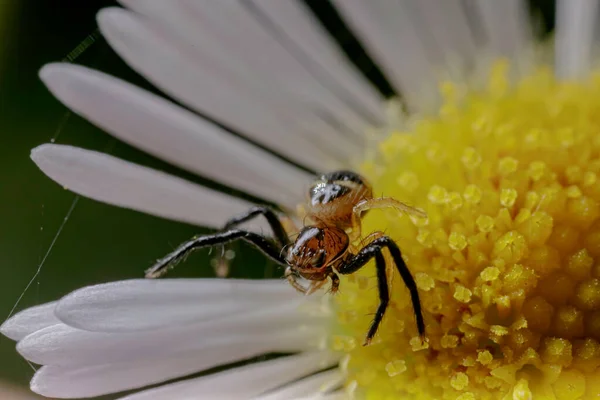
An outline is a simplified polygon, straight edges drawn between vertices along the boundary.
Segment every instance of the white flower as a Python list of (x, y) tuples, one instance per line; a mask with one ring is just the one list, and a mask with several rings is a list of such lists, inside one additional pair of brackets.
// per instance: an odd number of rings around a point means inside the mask
[[(53, 94), (67, 106), (116, 137), (170, 163), (293, 210), (302, 199), (311, 175), (308, 170), (322, 171), (350, 166), (365, 153), (366, 131), (386, 125), (384, 99), (350, 63), (303, 3), (292, 0), (205, 1), (121, 0), (128, 9), (112, 8), (101, 11), (98, 20), (102, 33), (117, 53), (143, 76), (188, 109), (115, 78), (80, 66), (53, 63), (42, 68), (41, 77)], [(18, 342), (17, 349), (28, 361), (43, 365), (32, 379), (32, 390), (45, 396), (64, 398), (90, 397), (165, 383), (125, 397), (129, 399), (267, 398), (278, 399), (338, 395), (345, 382), (338, 356), (325, 347), (332, 312), (319, 296), (302, 298), (282, 281), (196, 280), (133, 280), (86, 287), (55, 302), (31, 308), (14, 316), (3, 325), (1, 333)], [(467, 9), (460, 0), (437, 1), (333, 0), (336, 7), (412, 112), (427, 112), (436, 104), (435, 86), (440, 74), (466, 76), (480, 63), (483, 48), (491, 56), (523, 57), (530, 48), (531, 38), (523, 3), (517, 0), (472, 2)], [(226, 219), (249, 208), (250, 203), (108, 155), (63, 145), (47, 144), (34, 149), (31, 156), (44, 173), (69, 190), (103, 202), (201, 226), (219, 228)], [(557, 69), (563, 76), (575, 76), (587, 68), (593, 34), (595, 1), (558, 0)], [(297, 354), (235, 367), (197, 377), (188, 375), (274, 352)], [(193, 110), (211, 118), (250, 140), (243, 139), (196, 115)], [(249, 229), (261, 229), (260, 224), (251, 224)], [(276, 157), (264, 147), (284, 157)]]

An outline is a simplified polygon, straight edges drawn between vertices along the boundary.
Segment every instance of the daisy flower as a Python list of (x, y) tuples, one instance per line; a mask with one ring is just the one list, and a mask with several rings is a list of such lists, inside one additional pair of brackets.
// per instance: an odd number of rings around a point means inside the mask
[[(304, 3), (291, 0), (222, 1), (218, 2), (123, 0), (124, 8), (103, 9), (97, 18), (103, 35), (125, 61), (180, 105), (97, 71), (74, 65), (54, 64), (43, 67), (41, 77), (53, 94), (70, 108), (118, 138), (175, 165), (293, 210), (301, 201), (313, 171), (353, 167), (370, 179), (375, 191), (425, 209), (428, 219), (413, 219), (375, 210), (364, 218), (364, 233), (383, 230), (399, 244), (420, 292), (426, 326), (426, 342), (418, 338), (408, 291), (393, 276), (390, 305), (375, 340), (368, 346), (360, 345), (378, 302), (374, 266), (342, 278), (339, 294), (301, 297), (281, 280), (186, 279), (132, 280), (82, 288), (53, 303), (24, 310), (3, 324), (2, 333), (18, 342), (17, 349), (28, 361), (42, 365), (33, 378), (31, 389), (47, 397), (74, 398), (137, 390), (123, 398), (132, 400), (217, 398), (246, 399), (340, 398), (393, 399), (592, 399), (600, 397), (600, 182), (600, 75), (590, 69), (597, 3), (585, 0), (558, 0), (553, 64), (537, 53), (524, 3), (517, 1), (393, 1), (332, 0), (336, 10), (383, 72), (402, 103), (387, 107), (383, 97), (349, 62)], [(64, 145), (46, 144), (33, 150), (32, 158), (44, 173), (68, 189), (97, 200), (167, 218), (219, 229), (225, 220), (251, 206), (244, 201), (108, 155)], [(195, 112), (221, 122), (219, 126), (198, 116)], [(270, 353), (289, 354), (271, 358), (255, 358)]]

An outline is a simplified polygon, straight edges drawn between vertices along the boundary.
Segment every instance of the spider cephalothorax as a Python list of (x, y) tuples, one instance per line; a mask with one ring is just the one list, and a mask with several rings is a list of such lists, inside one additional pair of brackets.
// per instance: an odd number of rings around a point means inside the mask
[[(286, 276), (292, 274), (296, 274), (307, 280), (315, 282), (323, 281), (334, 274), (333, 268), (342, 261), (347, 252), (350, 242), (349, 238), (345, 231), (334, 226), (306, 226), (300, 232), (296, 240), (289, 248), (286, 260), (288, 265), (286, 269)], [(293, 286), (303, 292), (305, 292), (294, 279)]]

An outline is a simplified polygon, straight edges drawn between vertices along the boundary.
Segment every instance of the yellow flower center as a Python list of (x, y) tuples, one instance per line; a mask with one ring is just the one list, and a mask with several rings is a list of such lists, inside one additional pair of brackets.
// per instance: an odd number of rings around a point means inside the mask
[(347, 389), (366, 399), (600, 399), (600, 171), (600, 74), (582, 82), (558, 82), (550, 69), (540, 69), (511, 87), (506, 76), (507, 64), (500, 62), (493, 67), (486, 90), (477, 93), (449, 83), (441, 86), (444, 103), (436, 117), (417, 121), (408, 132), (395, 132), (380, 144), (380, 159), (364, 165), (363, 173), (370, 178), (376, 192), (424, 209), (429, 217), (425, 220), (412, 219), (392, 211), (371, 211), (364, 220), (364, 234), (383, 230), (398, 243), (418, 286), (425, 315), (427, 343), (418, 339), (415, 320), (408, 293), (396, 271), (393, 279), (390, 306), (371, 346), (361, 346), (379, 300), (373, 264), (343, 280), (335, 299), (338, 321), (330, 346), (347, 354), (342, 364), (348, 374)]

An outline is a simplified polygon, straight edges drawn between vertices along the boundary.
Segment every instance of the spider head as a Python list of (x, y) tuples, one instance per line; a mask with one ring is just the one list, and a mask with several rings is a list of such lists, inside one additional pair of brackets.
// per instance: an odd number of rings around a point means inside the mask
[(289, 249), (286, 260), (293, 272), (301, 276), (306, 279), (313, 281), (326, 279), (330, 274), (332, 264), (342, 256), (347, 250), (349, 243), (349, 239), (346, 233), (342, 230), (335, 227), (323, 227), (307, 226), (302, 229), (294, 243)]

